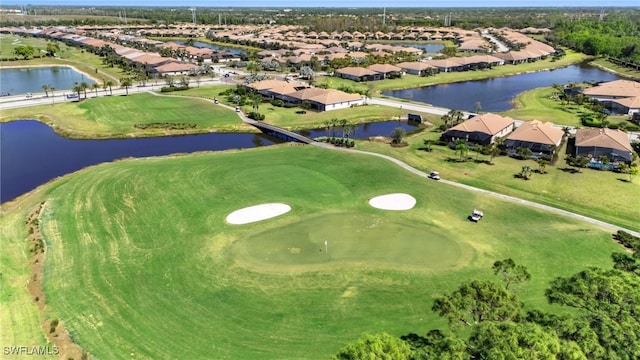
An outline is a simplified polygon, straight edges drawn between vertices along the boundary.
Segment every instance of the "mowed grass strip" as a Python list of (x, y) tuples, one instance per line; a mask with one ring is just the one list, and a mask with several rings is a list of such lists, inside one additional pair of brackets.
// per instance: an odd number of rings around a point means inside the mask
[[(587, 266), (610, 266), (610, 253), (617, 249), (608, 232), (589, 225), (465, 191), (413, 175), (387, 161), (369, 156), (335, 152), (313, 147), (278, 146), (274, 148), (119, 162), (97, 166), (70, 176), (48, 188), (42, 222), (48, 250), (45, 284), (48, 318), (62, 318), (75, 340), (87, 351), (100, 358), (171, 359), (178, 358), (259, 359), (324, 359), (363, 332), (387, 331), (398, 336), (409, 332), (423, 333), (445, 322), (429, 311), (433, 298), (457, 287), (461, 281), (489, 276), (493, 260), (509, 257), (529, 268), (534, 279), (521, 293), (527, 305), (549, 309), (542, 291), (554, 277), (573, 273)], [(268, 202), (283, 202), (292, 206), (292, 212), (266, 221), (241, 226), (225, 224), (225, 217), (236, 209)], [(417, 203), (413, 210), (388, 212), (369, 207), (370, 197), (402, 191), (416, 197)], [(473, 208), (483, 209), (486, 218), (476, 224), (465, 219)], [(323, 252), (325, 239), (330, 253)]]
[[(71, 137), (97, 138), (139, 136), (155, 136), (218, 131), (255, 131), (252, 127), (245, 125), (234, 111), (218, 106), (206, 100), (171, 96), (157, 96), (147, 93), (142, 93), (125, 96), (101, 96), (76, 102), (3, 110), (2, 121), (36, 118), (52, 125), (58, 132)], [(181, 129), (181, 124), (193, 125), (195, 128)], [(135, 127), (137, 125), (147, 126), (151, 124), (160, 124), (146, 128)], [(89, 96), (94, 95), (88, 92)]]

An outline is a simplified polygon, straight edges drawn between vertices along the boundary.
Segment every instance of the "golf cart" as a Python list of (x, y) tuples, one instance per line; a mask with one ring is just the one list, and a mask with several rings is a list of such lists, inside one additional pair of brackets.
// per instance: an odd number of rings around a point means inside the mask
[(475, 209), (474, 209), (472, 213), (469, 217), (470, 220), (474, 222), (477, 222), (483, 218), (483, 212), (479, 210)]
[(429, 178), (436, 180), (440, 180), (440, 177), (439, 172), (435, 171), (432, 170), (429, 175)]

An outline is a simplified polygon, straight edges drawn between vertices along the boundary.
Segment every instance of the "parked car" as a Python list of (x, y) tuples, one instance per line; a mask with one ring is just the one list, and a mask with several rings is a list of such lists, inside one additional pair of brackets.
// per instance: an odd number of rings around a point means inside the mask
[(440, 172), (435, 171), (431, 171), (429, 175), (429, 178), (436, 180), (440, 180), (441, 179), (439, 173)]
[(80, 97), (75, 93), (68, 93), (70, 94), (66, 94), (66, 98), (69, 99), (77, 99)]

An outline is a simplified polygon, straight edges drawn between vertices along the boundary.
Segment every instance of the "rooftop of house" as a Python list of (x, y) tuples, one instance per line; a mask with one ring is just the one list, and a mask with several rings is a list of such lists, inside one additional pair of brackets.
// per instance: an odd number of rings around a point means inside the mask
[(558, 145), (561, 141), (564, 134), (564, 130), (554, 127), (551, 122), (541, 122), (537, 120), (525, 122), (515, 129), (512, 133), (508, 135), (507, 139), (550, 145)]
[(629, 80), (625, 80), (621, 79), (603, 83), (584, 90), (583, 92), (585, 95), (600, 96), (632, 97), (640, 97), (640, 82)]
[(461, 131), (470, 133), (475, 132), (479, 132), (487, 134), (494, 135), (513, 124), (514, 120), (509, 117), (505, 117), (491, 113), (486, 113), (474, 117), (459, 124), (451, 128), (452, 131)]
[(621, 151), (630, 152), (632, 151), (628, 136), (625, 132), (617, 129), (599, 128), (582, 128), (577, 130), (575, 142), (576, 147), (592, 147), (609, 148)]

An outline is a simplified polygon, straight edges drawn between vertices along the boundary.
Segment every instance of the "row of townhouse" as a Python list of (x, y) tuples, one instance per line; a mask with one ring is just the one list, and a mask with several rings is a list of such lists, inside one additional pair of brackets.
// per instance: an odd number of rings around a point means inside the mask
[[(150, 52), (129, 47), (114, 42), (74, 33), (64, 28), (57, 28), (33, 29), (28, 30), (23, 28), (1, 28), (0, 32), (13, 33), (63, 41), (71, 45), (85, 48), (100, 49), (104, 47), (108, 47), (112, 49), (117, 56), (128, 59), (132, 64), (148, 67), (149, 72), (161, 75), (189, 75), (199, 67), (195, 64), (185, 61), (180, 61), (171, 57), (165, 57), (155, 52)], [(161, 44), (161, 42), (149, 42), (155, 46)], [(130, 41), (133, 39), (125, 39)]]
[[(524, 122), (516, 128), (514, 119), (491, 113), (486, 113), (467, 120), (449, 129), (440, 136), (442, 140), (448, 142), (454, 142), (461, 139), (472, 144), (477, 144), (485, 146), (493, 143), (500, 138), (504, 138), (504, 147), (509, 154), (515, 154), (518, 148), (527, 148), (531, 150), (533, 157), (539, 158), (552, 156), (554, 151), (560, 146), (564, 135), (563, 129), (550, 122), (541, 122), (536, 120)], [(575, 156), (585, 156), (593, 162), (597, 162), (601, 156), (606, 156), (612, 162), (620, 162), (631, 163), (633, 159), (633, 151), (627, 133), (617, 129), (599, 128), (581, 128), (576, 130), (575, 143)]]
[(249, 89), (255, 91), (261, 95), (266, 99), (270, 100), (277, 99), (289, 104), (299, 105), (303, 103), (309, 104), (310, 108), (317, 111), (327, 111), (347, 108), (363, 104), (364, 100), (361, 95), (347, 93), (337, 90), (312, 87), (305, 83), (299, 82), (290, 82), (279, 80), (263, 80), (243, 85)]

